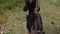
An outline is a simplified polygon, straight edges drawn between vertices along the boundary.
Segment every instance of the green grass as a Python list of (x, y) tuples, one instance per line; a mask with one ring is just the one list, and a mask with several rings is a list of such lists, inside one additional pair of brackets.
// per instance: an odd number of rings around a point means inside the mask
[[(0, 0), (0, 13), (3, 17), (0, 16), (1, 18), (0, 18), (0, 21), (2, 21), (3, 22), (3, 25), (1, 25), (1, 22), (0, 22), (0, 25), (2, 28), (3, 31), (4, 31), (4, 34), (28, 34), (28, 32), (26, 28), (26, 15), (27, 15), (27, 12), (24, 12), (22, 9), (23, 9), (24, 3), (23, 3), (23, 0), (9, 0), (9, 1), (8, 0), (5, 0), (5, 1), (4, 0)], [(57, 2), (55, 2), (55, 0), (41, 0), (41, 1), (39, 0), (40, 1), (39, 3), (41, 7), (41, 10), (40, 13), (42, 17), (44, 28), (46, 34), (60, 34), (60, 8), (59, 7), (60, 7), (60, 4), (59, 3), (60, 3), (60, 0), (57, 0)], [(10, 7), (10, 6), (13, 8), (11, 10), (8, 9), (8, 7)], [(7, 23), (4, 23), (4, 21)], [(54, 22), (54, 24), (51, 23)], [(5, 16), (7, 16), (5, 17)], [(1, 13), (2, 13), (2, 14)], [(3, 18), (4, 18), (4, 19)], [(3, 20), (2, 19), (3, 19)]]
[(10, 7), (13, 8), (17, 6), (21, 8), (22, 4), (24, 1), (22, 0), (8, 0), (10, 1), (6, 0), (0, 0), (0, 8), (4, 8), (2, 9), (6, 8), (4, 9), (8, 8), (7, 9)]
[[(59, 25), (60, 24), (60, 15), (59, 15), (60, 11), (58, 10), (59, 9), (59, 6), (58, 7), (54, 6), (54, 4), (50, 4), (50, 1), (49, 2), (46, 1), (46, 2), (45, 1), (43, 2), (43, 1), (41, 1), (41, 14), (43, 18), (43, 23), (44, 23), (44, 30), (45, 30), (46, 34), (60, 34), (60, 27), (59, 27), (60, 25)], [(51, 24), (52, 21), (54, 22), (54, 24)], [(55, 25), (54, 24), (55, 24)]]
[(60, 7), (60, 0), (57, 0), (58, 1), (54, 4), (56, 7)]

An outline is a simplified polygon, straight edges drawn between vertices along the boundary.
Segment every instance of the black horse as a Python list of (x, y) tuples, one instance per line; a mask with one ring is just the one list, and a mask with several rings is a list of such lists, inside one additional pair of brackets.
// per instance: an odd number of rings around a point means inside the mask
[[(35, 11), (30, 14), (32, 15), (28, 15), (27, 18), (27, 28), (30, 34), (32, 29), (33, 32), (35, 30), (37, 31), (35, 32), (40, 31), (43, 33), (43, 26), (42, 19), (39, 13), (40, 12), (35, 12)], [(34, 28), (32, 28), (32, 27), (33, 27)]]
[[(27, 25), (26, 23), (27, 27), (26, 25), (28, 31), (29, 31), (30, 34), (31, 32), (31, 27), (32, 29), (32, 30), (43, 31), (43, 28), (42, 21), (41, 17), (39, 13), (40, 8), (39, 8), (36, 10), (35, 11), (36, 5), (36, 0), (32, 0), (31, 3), (29, 0), (25, 0), (25, 4), (26, 3), (24, 8), (22, 9), (25, 11), (29, 10), (29, 12), (26, 18), (27, 20)], [(32, 27), (33, 27), (34, 28), (32, 28)]]

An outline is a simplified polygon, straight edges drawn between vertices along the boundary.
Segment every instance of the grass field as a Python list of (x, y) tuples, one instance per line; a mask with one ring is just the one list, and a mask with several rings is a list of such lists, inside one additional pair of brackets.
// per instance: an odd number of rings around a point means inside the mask
[[(0, 26), (1, 30), (0, 31), (3, 32), (5, 33), (3, 34), (28, 34), (28, 32), (26, 28), (26, 18), (27, 12), (24, 12), (23, 10), (24, 4), (23, 0), (8, 0), (10, 1), (6, 0), (0, 0)], [(60, 0), (41, 0), (39, 1), (40, 3), (39, 2), (41, 10), (40, 13), (42, 17), (44, 29), (46, 34), (60, 34)]]

